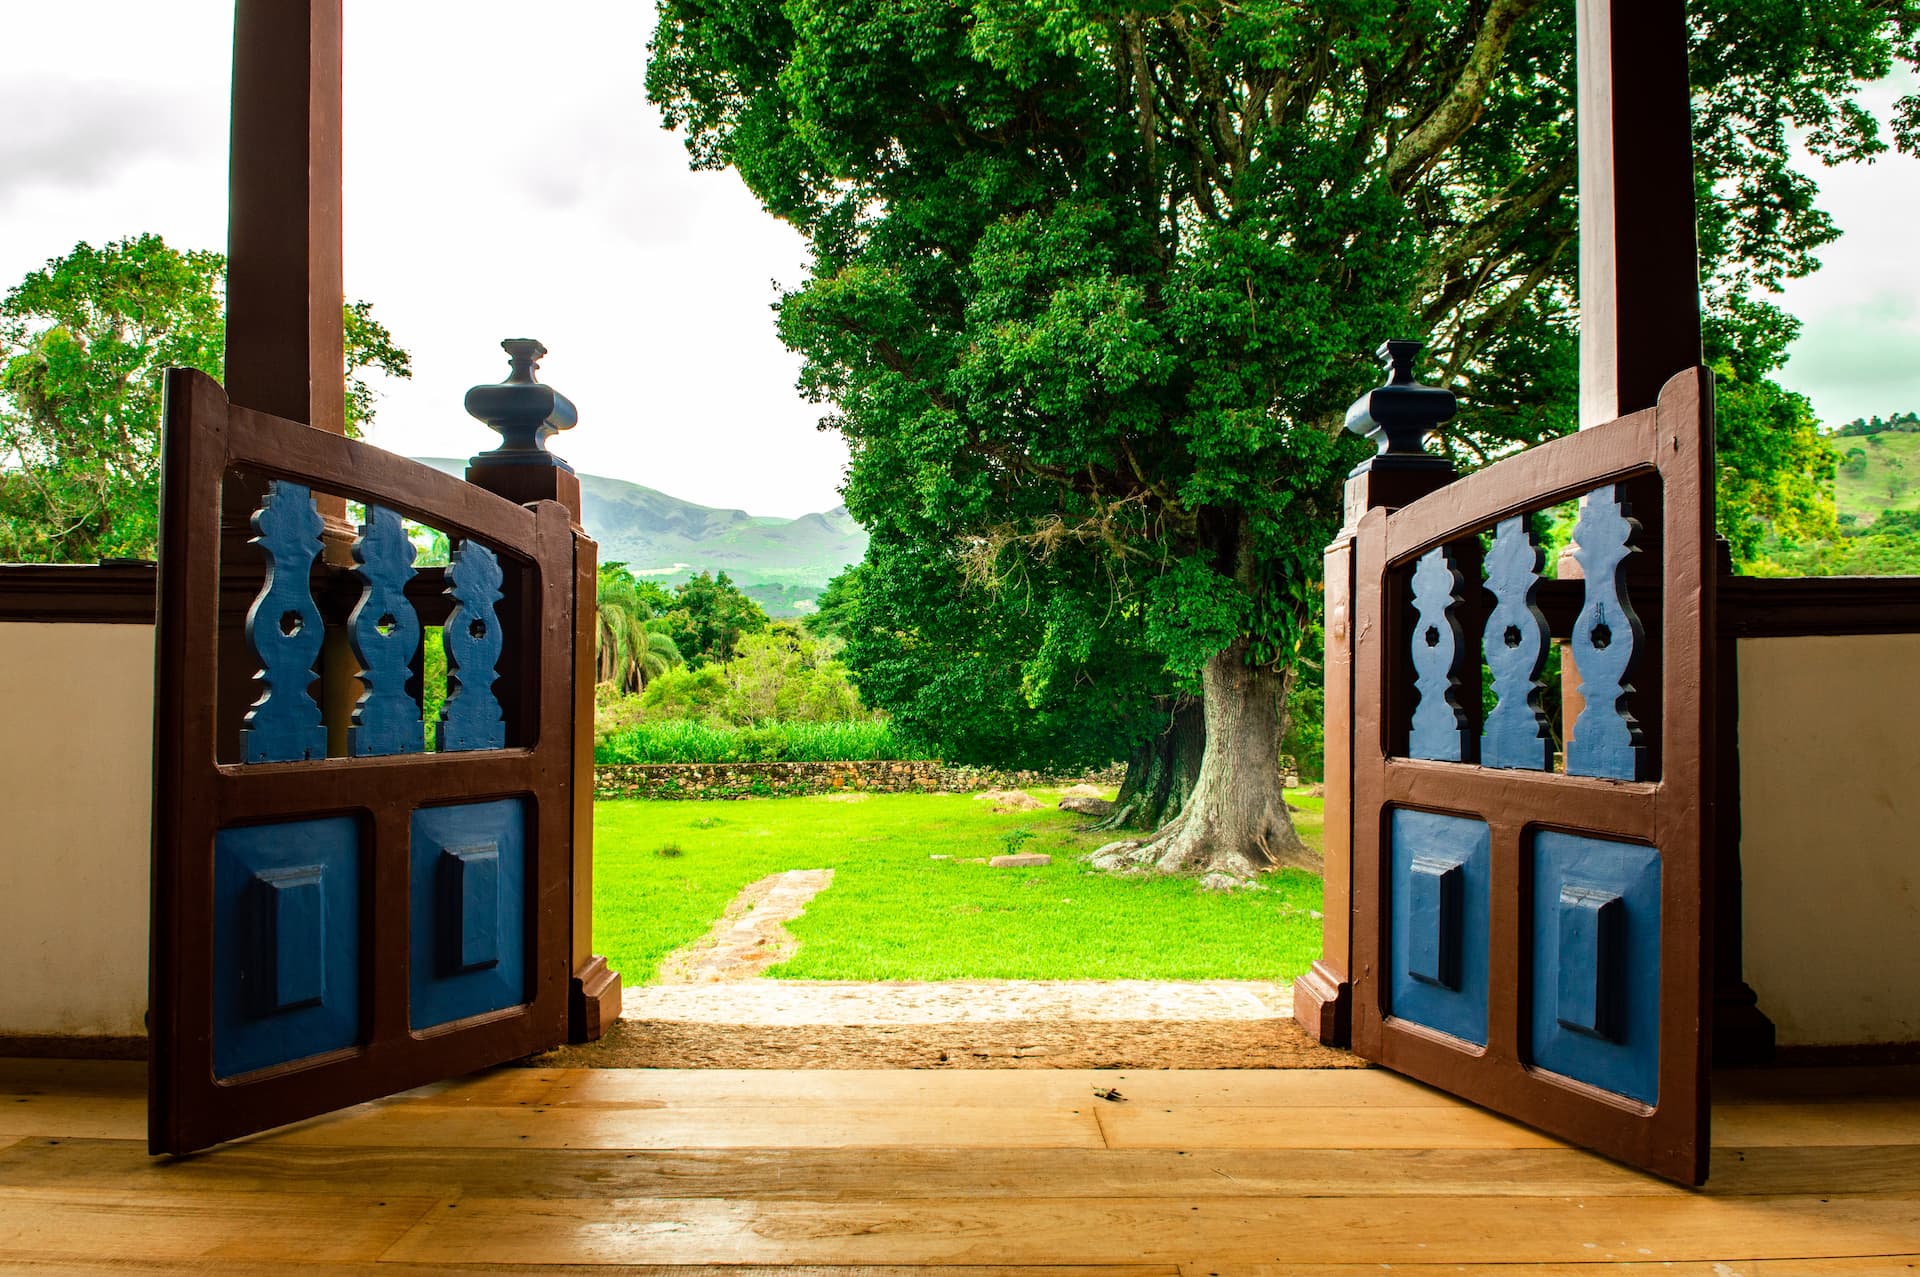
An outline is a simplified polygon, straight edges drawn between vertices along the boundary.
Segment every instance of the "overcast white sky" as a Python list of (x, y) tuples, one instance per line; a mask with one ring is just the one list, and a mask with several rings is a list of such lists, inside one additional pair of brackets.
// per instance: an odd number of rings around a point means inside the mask
[[(581, 424), (554, 444), (578, 469), (636, 481), (696, 502), (789, 517), (834, 506), (846, 449), (792, 388), (799, 363), (776, 339), (769, 308), (779, 284), (804, 277), (802, 240), (762, 212), (734, 174), (690, 173), (678, 140), (662, 131), (642, 92), (649, 0), (568, 0), (535, 8), (502, 0), (352, 0), (347, 6), (345, 208), (346, 294), (367, 299), (414, 358), (413, 381), (387, 384), (373, 441), (405, 454), (463, 456), (490, 446), (491, 434), (460, 408), (467, 387), (505, 376), (501, 337), (536, 336), (551, 349), (541, 375), (577, 402)], [(68, 0), (10, 11), (0, 67), (0, 288), (75, 245), (153, 231), (180, 247), (224, 248), (230, 0)], [(1920, 408), (1920, 253), (1912, 245), (1920, 194), (1920, 160), (1890, 155), (1871, 167), (1821, 173), (1827, 203), (1848, 233), (1816, 277), (1791, 286), (1786, 302), (1807, 324), (1785, 378), (1830, 421)], [(1873, 95), (1883, 116), (1894, 89)]]

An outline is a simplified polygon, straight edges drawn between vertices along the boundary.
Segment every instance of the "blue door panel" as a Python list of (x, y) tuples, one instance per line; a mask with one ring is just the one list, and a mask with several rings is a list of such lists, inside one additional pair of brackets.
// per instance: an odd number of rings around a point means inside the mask
[(1476, 820), (1411, 810), (1391, 812), (1389, 892), (1391, 912), (1385, 1013), (1483, 1046), (1487, 1039), (1490, 878), (1490, 833), (1485, 823)]
[(359, 822), (350, 816), (224, 829), (215, 838), (213, 1063), (215, 1077), (226, 1078), (348, 1047), (361, 1041), (360, 990), (362, 836)]
[(1658, 1101), (1661, 892), (1660, 852), (1645, 846), (1553, 832), (1536, 833), (1532, 845), (1532, 1002), (1528, 1035), (1531, 1065), (1652, 1105)]
[(526, 1002), (526, 909), (528, 808), (524, 799), (507, 799), (483, 803), (421, 809), (413, 814), (411, 825), (411, 929), (410, 1026), (417, 1031)]

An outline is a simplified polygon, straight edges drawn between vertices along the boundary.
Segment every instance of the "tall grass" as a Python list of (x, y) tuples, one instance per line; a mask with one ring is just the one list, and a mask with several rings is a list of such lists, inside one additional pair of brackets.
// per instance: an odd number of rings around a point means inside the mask
[(734, 727), (691, 720), (668, 720), (635, 725), (599, 739), (596, 744), (595, 762), (607, 764), (775, 762), (821, 762), (901, 759), (911, 756), (887, 721), (771, 722), (750, 727)]

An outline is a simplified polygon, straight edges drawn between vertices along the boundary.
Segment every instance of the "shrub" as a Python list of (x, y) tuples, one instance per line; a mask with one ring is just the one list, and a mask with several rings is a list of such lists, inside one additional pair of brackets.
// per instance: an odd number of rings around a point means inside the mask
[(596, 747), (596, 762), (607, 764), (861, 761), (898, 759), (910, 756), (886, 721), (814, 722), (775, 721), (744, 728), (703, 721), (675, 720), (640, 723), (599, 740)]

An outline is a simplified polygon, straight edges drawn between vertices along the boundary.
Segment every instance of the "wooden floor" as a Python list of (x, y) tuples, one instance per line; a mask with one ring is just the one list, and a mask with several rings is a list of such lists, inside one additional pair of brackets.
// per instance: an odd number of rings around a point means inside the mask
[[(1683, 1190), (1609, 1164), (1381, 1071), (1047, 1072), (500, 1070), (353, 1110), (177, 1162), (146, 1158), (142, 1069), (137, 1065), (0, 1062), (0, 1270), (273, 1273), (321, 1267), (384, 1272), (631, 1266), (637, 1272), (1002, 1273), (1300, 1277), (1358, 1273), (1583, 1274), (1642, 1272), (1702, 1277), (1894, 1274), (1920, 1268), (1920, 1084), (1914, 1071), (1791, 1071), (1721, 1078), (1713, 1180), (1705, 1191)], [(1094, 1087), (1118, 1087), (1124, 1102), (1095, 1098)]]

